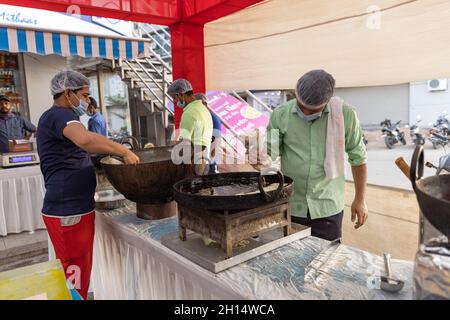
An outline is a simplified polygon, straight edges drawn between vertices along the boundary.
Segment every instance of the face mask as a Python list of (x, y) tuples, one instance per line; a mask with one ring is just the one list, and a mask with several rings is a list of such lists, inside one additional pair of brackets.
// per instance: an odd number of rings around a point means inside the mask
[(313, 121), (321, 117), (322, 113), (322, 112), (315, 113), (310, 115), (305, 115), (302, 111), (297, 105), (296, 107), (296, 111), (299, 116), (305, 120), (309, 122)]
[(79, 105), (77, 106), (73, 106), (69, 99), (67, 98), (72, 107), (74, 111), (78, 116), (83, 116), (81, 115), (87, 114), (87, 109), (89, 105), (89, 104), (84, 101), (80, 99), (75, 95), (79, 101)]
[(186, 102), (184, 101), (178, 101), (177, 104), (178, 107), (183, 108), (186, 106)]
[(186, 102), (180, 99), (179, 99), (177, 103), (177, 106), (181, 108), (184, 108), (186, 106)]

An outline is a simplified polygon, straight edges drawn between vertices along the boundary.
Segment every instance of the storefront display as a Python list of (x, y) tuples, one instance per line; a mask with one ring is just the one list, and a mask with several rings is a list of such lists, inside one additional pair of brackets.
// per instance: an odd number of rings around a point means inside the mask
[(19, 59), (19, 55), (17, 54), (0, 51), (0, 94), (6, 95), (10, 99), (13, 112), (19, 113), (21, 115), (26, 117), (28, 113), (26, 103), (26, 97), (25, 93), (23, 68), (21, 66)]

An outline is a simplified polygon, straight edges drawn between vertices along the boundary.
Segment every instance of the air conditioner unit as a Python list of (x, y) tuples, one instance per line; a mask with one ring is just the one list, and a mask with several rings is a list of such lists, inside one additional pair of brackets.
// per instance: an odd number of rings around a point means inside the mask
[(431, 79), (433, 80), (428, 80), (428, 84), (427, 82), (428, 87), (428, 91), (443, 91), (447, 90), (447, 79)]

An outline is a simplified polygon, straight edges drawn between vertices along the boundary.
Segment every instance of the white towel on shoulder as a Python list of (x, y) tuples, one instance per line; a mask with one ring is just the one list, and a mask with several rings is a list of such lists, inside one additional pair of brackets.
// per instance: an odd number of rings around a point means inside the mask
[(330, 99), (329, 108), (329, 112), (327, 128), (326, 147), (326, 155), (324, 163), (325, 174), (327, 179), (331, 180), (341, 176), (345, 176), (345, 129), (343, 113), (343, 105), (344, 101), (339, 97), (334, 97)]

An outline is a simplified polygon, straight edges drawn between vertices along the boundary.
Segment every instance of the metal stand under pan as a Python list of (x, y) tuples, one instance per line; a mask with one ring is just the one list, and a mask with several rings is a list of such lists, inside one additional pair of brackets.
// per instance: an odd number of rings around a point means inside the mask
[(285, 237), (283, 228), (273, 229), (259, 235), (257, 239), (251, 238), (243, 240), (234, 247), (233, 256), (227, 259), (226, 254), (219, 244), (215, 242), (205, 245), (204, 238), (200, 235), (187, 230), (187, 241), (180, 240), (179, 234), (173, 234), (161, 237), (162, 244), (193, 262), (213, 273), (217, 273), (237, 265), (261, 255), (290, 243), (301, 239), (311, 235), (311, 228), (298, 224), (292, 223), (290, 227), (291, 233)]
[(167, 218), (176, 215), (177, 209), (177, 204), (174, 200), (169, 202), (156, 204), (148, 204), (136, 203), (137, 217), (142, 219), (149, 220), (154, 220)]

